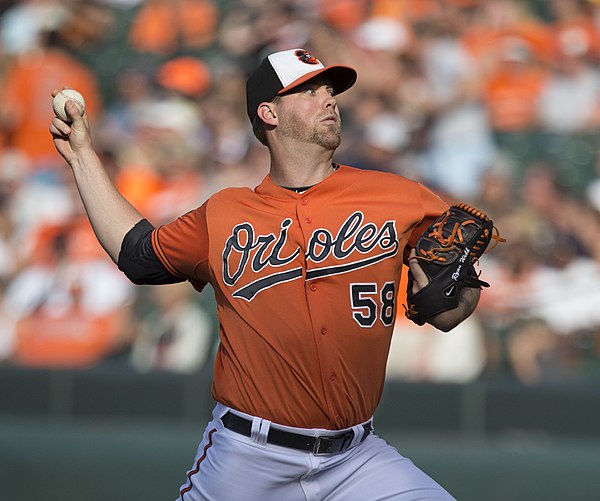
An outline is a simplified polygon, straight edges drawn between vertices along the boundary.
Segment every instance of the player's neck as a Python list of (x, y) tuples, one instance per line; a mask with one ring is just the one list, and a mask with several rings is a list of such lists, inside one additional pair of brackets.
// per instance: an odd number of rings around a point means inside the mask
[(277, 185), (285, 187), (295, 187), (312, 186), (322, 181), (335, 172), (335, 164), (330, 161), (326, 164), (303, 168), (292, 165), (284, 168), (275, 168), (271, 167), (270, 175), (271, 180)]
[(311, 186), (319, 183), (331, 175), (335, 170), (333, 162), (333, 151), (326, 151), (322, 150), (319, 155), (312, 155), (307, 150), (304, 155), (300, 156), (271, 154), (270, 178), (277, 185), (288, 187)]

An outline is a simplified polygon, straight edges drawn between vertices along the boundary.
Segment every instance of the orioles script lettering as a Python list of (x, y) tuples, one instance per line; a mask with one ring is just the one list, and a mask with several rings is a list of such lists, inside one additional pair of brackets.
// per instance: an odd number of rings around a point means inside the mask
[[(314, 231), (308, 241), (305, 257), (307, 265), (306, 280), (310, 280), (333, 274), (346, 273), (375, 263), (395, 255), (399, 246), (395, 221), (386, 221), (379, 228), (375, 223), (364, 222), (364, 214), (357, 210), (343, 222), (335, 234), (328, 229), (319, 228)], [(265, 235), (257, 234), (251, 223), (245, 222), (235, 226), (225, 244), (222, 256), (222, 272), (224, 284), (234, 287), (246, 273), (258, 274), (267, 267), (281, 268), (295, 261), (302, 251), (300, 247), (290, 250), (285, 248), (289, 237), (289, 229), (293, 222), (291, 218), (286, 218), (281, 222), (279, 234), (270, 233)], [(297, 279), (303, 276), (302, 267), (297, 265), (254, 280), (234, 292), (232, 296), (250, 300), (261, 291), (283, 282)], [(321, 268), (309, 265), (321, 263), (331, 256), (336, 260), (328, 266)]]

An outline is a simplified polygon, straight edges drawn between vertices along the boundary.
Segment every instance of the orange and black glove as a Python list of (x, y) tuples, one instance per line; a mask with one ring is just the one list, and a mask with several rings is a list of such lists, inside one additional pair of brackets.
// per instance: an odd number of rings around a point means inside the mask
[(489, 287), (488, 283), (481, 280), (474, 266), (493, 240), (497, 243), (504, 241), (499, 235), (491, 219), (482, 212), (464, 203), (460, 203), (452, 206), (426, 229), (415, 245), (415, 255), (410, 259), (417, 259), (428, 280), (428, 284), (417, 292), (413, 293), (413, 277), (410, 271), (408, 277), (406, 316), (418, 325), (422, 325), (440, 313), (458, 307), (461, 288), (468, 287), (476, 288)]

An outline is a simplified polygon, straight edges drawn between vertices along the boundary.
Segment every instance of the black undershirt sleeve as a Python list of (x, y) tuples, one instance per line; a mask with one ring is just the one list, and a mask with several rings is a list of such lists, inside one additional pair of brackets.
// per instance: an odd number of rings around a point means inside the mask
[(139, 285), (148, 284), (155, 285), (176, 283), (185, 281), (184, 278), (171, 274), (164, 266), (156, 255), (152, 246), (151, 239), (152, 232), (154, 228), (146, 219), (142, 219), (124, 237), (118, 259), (118, 268), (134, 283)]

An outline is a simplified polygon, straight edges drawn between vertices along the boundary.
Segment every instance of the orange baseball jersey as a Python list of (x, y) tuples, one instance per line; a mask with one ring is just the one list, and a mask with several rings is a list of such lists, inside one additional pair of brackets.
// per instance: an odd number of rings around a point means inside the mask
[(295, 427), (337, 429), (353, 426), (370, 418), (378, 405), (383, 388), (387, 358), (396, 312), (396, 296), (406, 246), (411, 247), (430, 223), (448, 207), (437, 195), (418, 183), (393, 174), (341, 166), (334, 174), (301, 194), (274, 184), (268, 176), (254, 191), (247, 188), (228, 188), (214, 195), (199, 208), (154, 231), (152, 243), (161, 261), (173, 274), (187, 278), (199, 291), (209, 282), (215, 290), (221, 338), (214, 369), (213, 397), (223, 404), (273, 422)]

